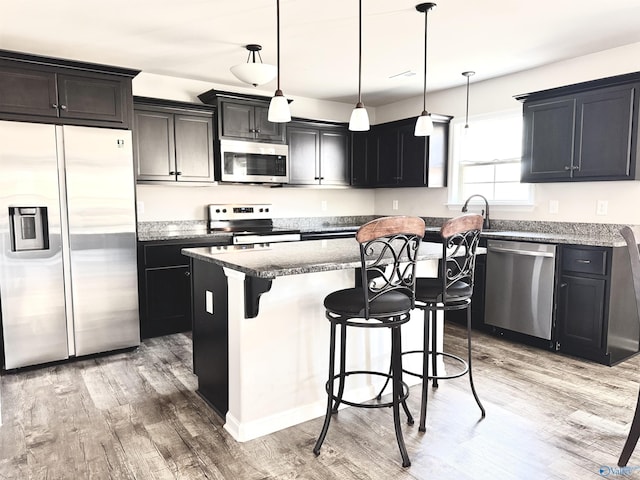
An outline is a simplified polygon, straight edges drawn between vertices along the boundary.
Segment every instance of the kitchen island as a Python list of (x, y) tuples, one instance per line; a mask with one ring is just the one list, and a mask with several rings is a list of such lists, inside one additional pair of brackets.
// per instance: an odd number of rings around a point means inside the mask
[[(354, 286), (360, 261), (358, 245), (354, 238), (238, 246), (186, 248), (181, 251), (190, 258), (192, 286), (194, 372), (198, 376), (199, 393), (225, 420), (225, 428), (237, 441), (245, 441), (324, 415), (326, 404), (325, 384), (328, 374), (329, 327), (323, 304), (324, 297), (335, 290)], [(373, 370), (387, 371), (389, 363), (389, 333), (372, 329), (363, 329), (348, 338), (351, 365)], [(423, 242), (418, 253), (419, 276), (435, 276), (442, 248), (440, 244)], [(407, 350), (421, 349), (422, 343), (422, 311), (414, 311), (410, 322), (403, 327), (403, 347)], [(363, 381), (349, 386), (348, 398), (358, 401), (374, 397), (380, 385)], [(418, 371), (421, 367), (419, 355), (405, 357), (405, 367)], [(408, 382), (420, 380), (407, 377)]]

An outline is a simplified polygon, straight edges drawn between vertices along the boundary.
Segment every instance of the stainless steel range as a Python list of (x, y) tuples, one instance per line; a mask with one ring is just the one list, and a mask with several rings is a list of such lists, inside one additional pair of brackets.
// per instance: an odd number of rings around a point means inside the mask
[(298, 229), (286, 229), (274, 227), (272, 218), (273, 208), (271, 204), (211, 204), (207, 206), (208, 216), (208, 232), (231, 232), (233, 245), (243, 245), (294, 241), (298, 241), (302, 238)]

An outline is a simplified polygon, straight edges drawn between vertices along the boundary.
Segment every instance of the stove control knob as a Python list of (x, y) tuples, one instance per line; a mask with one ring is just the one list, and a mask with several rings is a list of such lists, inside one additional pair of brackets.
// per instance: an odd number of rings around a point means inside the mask
[(265, 208), (265, 212), (269, 212), (269, 208), (267, 208), (269, 207)]
[(220, 209), (218, 207), (215, 211), (216, 213), (220, 213)]
[(227, 209), (225, 208), (223, 208), (222, 212), (225, 213), (227, 212)]

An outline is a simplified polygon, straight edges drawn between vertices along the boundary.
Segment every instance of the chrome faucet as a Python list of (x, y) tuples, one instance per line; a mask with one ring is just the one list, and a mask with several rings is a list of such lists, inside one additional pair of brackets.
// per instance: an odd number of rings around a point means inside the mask
[(484, 201), (485, 205), (485, 210), (482, 210), (481, 214), (482, 214), (484, 218), (483, 223), (483, 230), (487, 230), (490, 229), (489, 206), (488, 200), (483, 196), (479, 194), (473, 194), (466, 199), (463, 206), (461, 211), (464, 213), (468, 211), (468, 204), (471, 199), (475, 197), (479, 197)]

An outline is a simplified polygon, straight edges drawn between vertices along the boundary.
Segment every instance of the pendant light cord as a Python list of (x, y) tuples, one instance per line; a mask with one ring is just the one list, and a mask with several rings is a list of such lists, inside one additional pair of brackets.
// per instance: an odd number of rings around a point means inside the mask
[(359, 0), (359, 50), (358, 54), (359, 58), (359, 63), (358, 84), (358, 104), (361, 104), (361, 94), (362, 72), (362, 0)]
[(427, 83), (427, 45), (428, 47), (427, 38), (427, 23), (429, 7), (425, 11), (425, 19), (424, 50), (424, 72), (423, 95), (423, 114), (426, 114), (426, 105)]
[(277, 6), (277, 90), (280, 91), (280, 4), (279, 0), (276, 0)]
[(468, 124), (469, 104), (469, 92), (470, 78), (470, 74), (466, 75), (467, 79), (466, 94), (466, 109), (465, 124), (465, 128), (468, 128)]

